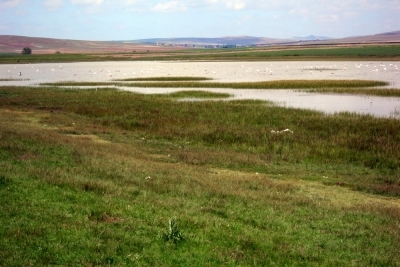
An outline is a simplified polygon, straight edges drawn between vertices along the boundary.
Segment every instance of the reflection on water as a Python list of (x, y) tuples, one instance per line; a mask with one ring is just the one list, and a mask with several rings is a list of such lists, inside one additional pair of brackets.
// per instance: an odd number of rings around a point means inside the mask
[[(378, 80), (390, 82), (389, 87), (400, 88), (400, 62), (344, 62), (314, 61), (308, 62), (302, 61), (280, 62), (183, 62), (179, 61), (167, 62), (142, 62), (90, 62), (57, 64), (53, 63), (35, 64), (14, 64), (0, 65), (0, 85), (30, 86), (45, 82), (74, 81), (111, 81), (115, 79), (138, 77), (181, 76), (195, 76), (208, 77), (221, 82), (261, 81), (296, 79), (345, 79)], [(342, 111), (372, 114), (378, 116), (400, 118), (400, 99), (381, 97), (307, 93), (297, 92), (293, 90), (256, 90), (202, 89), (207, 91), (220, 92), (227, 92), (233, 95), (232, 99), (257, 99), (273, 101), (282, 106), (320, 110), (328, 113), (343, 112)], [(137, 88), (122, 88), (124, 89), (144, 93), (164, 93), (191, 89)], [(4, 81), (4, 79), (15, 79), (10, 81)]]
[[(270, 91), (264, 90), (264, 92), (258, 92), (258, 94), (263, 95), (270, 100), (275, 102), (282, 106), (311, 109), (320, 110), (329, 113), (335, 113), (344, 111), (368, 114), (372, 114), (381, 117), (393, 117), (400, 118), (400, 98), (387, 98), (368, 96), (345, 95), (325, 94), (314, 94), (298, 92), (291, 90), (276, 90)], [(251, 92), (248, 93), (244, 92), (238, 97), (247, 99), (251, 98)]]
[[(246, 89), (242, 90), (236, 89), (222, 89), (196, 88), (196, 90), (202, 90), (220, 93), (228, 93), (232, 95), (228, 100), (254, 99), (255, 100), (269, 100), (281, 106), (308, 109), (313, 109), (325, 112), (331, 114), (341, 112), (350, 112), (374, 115), (380, 117), (387, 117), (400, 118), (400, 98), (394, 97), (382, 97), (368, 96), (346, 95), (322, 94), (299, 92), (295, 90), (262, 90)], [(180, 91), (183, 89), (157, 88), (124, 88), (124, 90), (151, 94), (164, 93), (162, 94)], [(221, 101), (221, 99), (215, 99), (215, 101)]]

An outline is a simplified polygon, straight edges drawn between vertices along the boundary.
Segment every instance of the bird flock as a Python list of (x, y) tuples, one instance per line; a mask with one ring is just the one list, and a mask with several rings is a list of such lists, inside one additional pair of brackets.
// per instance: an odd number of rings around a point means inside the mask
[[(182, 68), (182, 66), (175, 68), (173, 64), (166, 67), (164, 64), (150, 63), (136, 66), (135, 61), (130, 64), (119, 67), (115, 64), (113, 68), (101, 67), (101, 65), (94, 64), (87, 69), (76, 69), (68, 67), (64, 69), (62, 65), (57, 66), (46, 64), (30, 64), (29, 68), (44, 76), (44, 79), (54, 80), (51, 75), (57, 75), (62, 79), (71, 79), (68, 77), (80, 77), (80, 80), (108, 80), (121, 77), (166, 76), (170, 75), (179, 76), (189, 73), (198, 76), (202, 74), (218, 79), (223, 76), (233, 80), (239, 78), (251, 80), (253, 76), (259, 78), (271, 76), (272, 79), (286, 78), (289, 74), (295, 78), (308, 77), (298, 75), (303, 75), (326, 72), (339, 75), (351, 69), (359, 71), (368, 71), (376, 74), (384, 72), (399, 72), (399, 67), (396, 62), (390, 63), (375, 63), (377, 62), (354, 63), (354, 67), (349, 63), (342, 63), (338, 62), (326, 65), (320, 64), (313, 65), (295, 66), (289, 64), (273, 62), (257, 63), (246, 62), (236, 67), (232, 67), (228, 70), (215, 64), (216, 65), (205, 65), (197, 64), (196, 66), (190, 65)], [(6, 73), (1, 70), (6, 68), (8, 65), (0, 65), (0, 78), (14, 79), (17, 76), (23, 76), (31, 79), (35, 79), (35, 75), (24, 65), (16, 65), (12, 69), (8, 68)], [(175, 62), (179, 64), (183, 62)]]

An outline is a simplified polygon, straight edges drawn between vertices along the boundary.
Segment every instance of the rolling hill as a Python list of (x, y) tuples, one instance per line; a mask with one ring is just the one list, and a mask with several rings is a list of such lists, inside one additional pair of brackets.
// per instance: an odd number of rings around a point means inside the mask
[(6, 35), (0, 35), (0, 53), (20, 53), (24, 47), (30, 47), (34, 53), (41, 54), (61, 52), (59, 53), (102, 53), (125, 52), (166, 51), (170, 50), (185, 49), (189, 47), (209, 47), (238, 46), (246, 46), (250, 45), (261, 46), (272, 45), (276, 46), (283, 45), (294, 45), (313, 44), (317, 45), (326, 44), (353, 44), (386, 43), (400, 43), (400, 31), (396, 31), (365, 36), (357, 36), (338, 39), (330, 39), (326, 37), (320, 37), (312, 35), (305, 37), (295, 37), (284, 39), (262, 37), (244, 36), (231, 36), (216, 38), (200, 38), (196, 37), (182, 38), (160, 38), (133, 40), (117, 41), (101, 41), (79, 40), (60, 39)]

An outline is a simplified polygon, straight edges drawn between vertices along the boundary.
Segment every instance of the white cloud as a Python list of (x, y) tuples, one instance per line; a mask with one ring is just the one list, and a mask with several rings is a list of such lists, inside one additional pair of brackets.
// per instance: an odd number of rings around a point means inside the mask
[[(314, 13), (321, 12), (327, 13), (334, 12), (339, 14), (351, 10), (373, 10), (392, 9), (399, 10), (400, 6), (400, 0), (387, 0), (383, 1), (369, 0), (351, 0), (343, 1), (321, 0), (287, 0), (283, 1), (275, 0), (162, 0), (105, 0), (69, 0), (72, 4), (79, 5), (97, 5), (106, 4), (110, 6), (129, 6), (134, 9), (147, 10), (152, 10), (157, 9), (158, 11), (165, 10), (186, 10), (190, 8), (198, 9), (203, 8), (242, 10), (275, 11), (284, 11), (304, 9), (308, 9)], [(5, 0), (9, 3), (15, 2), (19, 2), (22, 0)]]
[(0, 9), (9, 8), (15, 7), (21, 4), (22, 4), (23, 1), (19, 0), (0, 0)]
[(53, 11), (58, 9), (62, 7), (64, 3), (63, 0), (47, 0), (43, 2), (42, 5), (46, 7), (50, 10)]
[(181, 2), (175, 1), (169, 1), (171, 2), (161, 3), (160, 3), (154, 6), (152, 9), (157, 12), (183, 12), (187, 10), (187, 7), (183, 4)]
[(98, 5), (102, 4), (104, 0), (71, 0), (69, 1), (73, 4), (80, 5), (80, 4), (85, 5)]
[(218, 5), (222, 5), (229, 9), (240, 10), (240, 9), (244, 9), (249, 1), (243, 0), (206, 0), (206, 3), (208, 3), (212, 6)]
[(306, 8), (301, 8), (297, 9), (292, 9), (289, 11), (289, 15), (290, 14), (294, 16), (307, 16), (309, 14), (309, 10)]
[(228, 8), (236, 10), (244, 9), (246, 5), (244, 1), (226, 1), (226, 3), (225, 3)]
[(135, 4), (140, 2), (140, 0), (125, 0), (124, 3), (126, 5), (130, 5)]

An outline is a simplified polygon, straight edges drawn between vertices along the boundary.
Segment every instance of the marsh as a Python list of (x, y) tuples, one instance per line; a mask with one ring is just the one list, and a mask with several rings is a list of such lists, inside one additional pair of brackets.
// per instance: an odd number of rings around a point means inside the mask
[[(133, 61), (131, 62), (92, 62), (70, 63), (14, 64), (0, 65), (0, 85), (34, 86), (42, 83), (68, 81), (87, 81), (91, 82), (106, 81), (128, 78), (182, 76), (206, 77), (218, 82), (249, 82), (260, 81), (293, 80), (299, 79), (306, 80), (375, 80), (388, 82), (388, 88), (400, 88), (400, 62), (396, 61), (282, 61), (246, 62), (162, 61)], [(232, 95), (231, 99), (255, 99), (272, 101), (281, 106), (320, 110), (327, 113), (346, 112), (352, 112), (370, 114), (381, 117), (393, 117), (400, 118), (400, 97), (382, 97), (362, 95), (348, 95), (329, 93), (309, 93), (296, 90), (283, 90), (223, 89), (199, 88), (207, 91), (228, 93)], [(143, 93), (168, 93), (184, 90), (180, 88), (154, 88), (120, 87), (120, 89)]]

